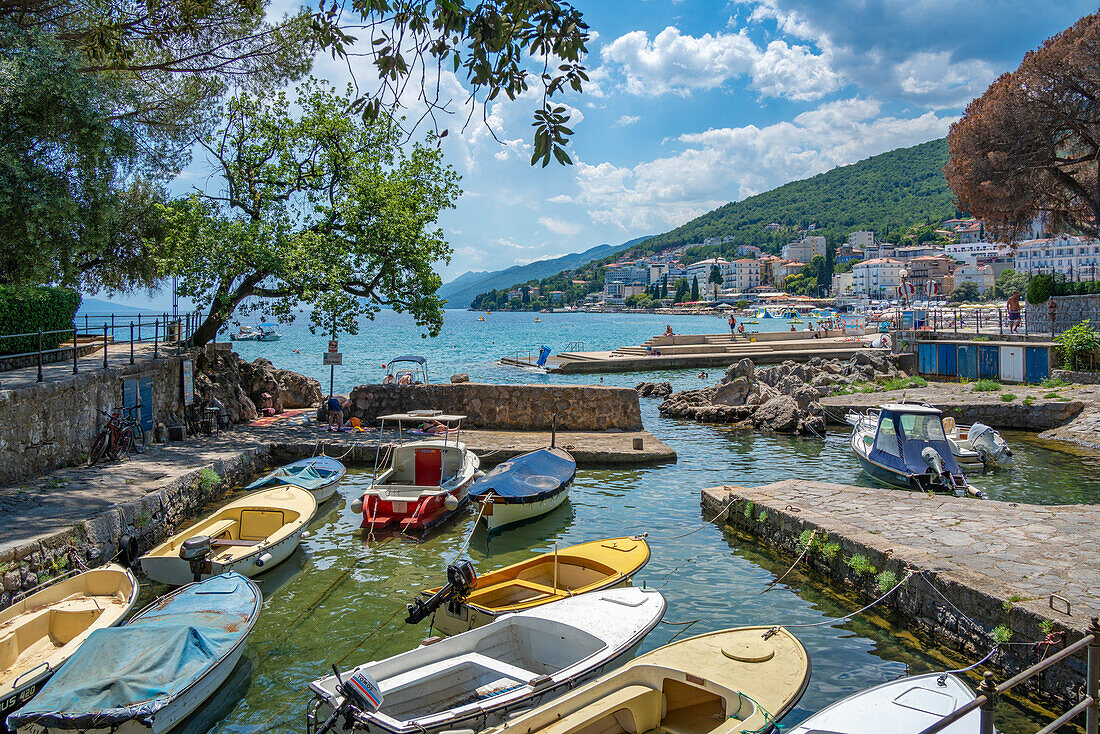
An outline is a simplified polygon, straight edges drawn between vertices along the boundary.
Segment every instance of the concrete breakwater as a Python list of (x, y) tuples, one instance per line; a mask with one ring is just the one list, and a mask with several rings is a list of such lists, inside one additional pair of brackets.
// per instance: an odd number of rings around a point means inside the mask
[[(837, 582), (848, 585), (870, 602), (914, 571), (906, 584), (882, 601), (914, 628), (979, 660), (1001, 642), (988, 664), (1010, 676), (1035, 663), (1044, 652), (1056, 650), (1081, 638), (1100, 607), (1100, 558), (1094, 551), (1100, 539), (1100, 506), (1036, 506), (830, 484), (790, 480), (754, 488), (720, 487), (703, 490), (701, 501), (707, 515), (723, 514), (725, 522), (794, 559), (807, 550), (803, 564)], [(1083, 656), (1058, 664), (1038, 679), (1036, 693), (1059, 706), (1079, 700), (1085, 669)]]

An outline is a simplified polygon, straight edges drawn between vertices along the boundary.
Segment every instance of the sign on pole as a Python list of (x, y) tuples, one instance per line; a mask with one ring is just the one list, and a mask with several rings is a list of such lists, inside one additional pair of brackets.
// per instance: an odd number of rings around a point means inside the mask
[(328, 353), (338, 353), (338, 341), (335, 339), (331, 339), (328, 344)]
[(323, 365), (342, 365), (342, 353), (338, 352), (327, 352), (323, 357)]

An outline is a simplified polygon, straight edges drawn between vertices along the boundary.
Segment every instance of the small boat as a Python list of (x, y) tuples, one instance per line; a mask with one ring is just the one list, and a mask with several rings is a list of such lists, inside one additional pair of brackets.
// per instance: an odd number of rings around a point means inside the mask
[[(632, 658), (638, 646), (663, 618), (667, 604), (659, 591), (625, 588), (577, 596), (553, 604), (501, 617), (490, 624), (377, 662), (370, 662), (338, 677), (333, 675), (314, 681), (309, 687), (315, 697), (307, 716), (307, 733), (317, 732), (321, 724), (334, 715), (335, 731), (380, 734), (434, 734), (446, 730), (479, 731), (502, 723), (509, 714), (546, 702), (583, 683), (612, 670)], [(344, 697), (351, 676), (367, 674), (377, 687), (381, 706), (360, 706)]]
[(428, 385), (429, 383), (425, 357), (416, 355), (404, 355), (393, 358), (385, 366), (388, 370), (387, 374), (383, 381), (384, 384), (415, 385)]
[[(649, 546), (642, 537), (618, 537), (589, 542), (552, 551), (478, 577), (474, 590), (434, 610), (432, 628), (444, 634), (457, 634), (489, 623), (501, 615), (545, 605), (579, 594), (598, 591), (629, 584), (630, 578), (645, 566), (650, 556)], [(424, 604), (442, 589), (429, 589), (420, 593)]]
[(540, 323), (541, 321), (541, 319), (540, 318), (536, 316), (535, 321), (535, 323)]
[(286, 559), (298, 546), (303, 532), (316, 513), (317, 503), (309, 491), (298, 486), (285, 485), (251, 493), (232, 501), (201, 521), (174, 535), (138, 559), (145, 574), (157, 582), (179, 586), (195, 581), (196, 568), (203, 579), (233, 571), (248, 577), (267, 571)]
[(924, 404), (889, 403), (865, 414), (851, 413), (845, 419), (854, 426), (849, 442), (864, 471), (875, 478), (895, 486), (923, 491), (937, 491), (971, 495), (984, 498), (985, 494), (968, 483), (953, 453), (944, 431), (941, 410)]
[[(443, 415), (436, 410), (382, 416), (372, 484), (361, 497), (352, 503), (352, 512), (363, 514), (362, 527), (374, 532), (394, 526), (402, 532), (423, 532), (445, 521), (468, 502), (470, 485), (479, 469), (480, 459), (459, 440), (463, 415)], [(405, 425), (430, 423), (434, 427), (442, 427), (438, 435), (416, 428), (420, 435), (437, 437), (408, 441), (387, 449), (388, 462), (381, 454), (381, 441), (387, 422), (396, 423), (399, 436)]]
[(270, 324), (260, 324), (259, 326), (253, 327), (242, 327), (236, 332), (230, 334), (231, 340), (240, 341), (252, 341), (271, 342), (281, 339), (281, 334), (277, 332), (276, 327)]
[(13, 599), (12, 604), (0, 612), (0, 666), (0, 717), (0, 731), (4, 731), (2, 718), (30, 700), (52, 675), (73, 655), (93, 631), (118, 625), (130, 613), (136, 603), (139, 591), (138, 582), (130, 571), (116, 564), (108, 565), (48, 582), (39, 589)]
[(543, 516), (560, 506), (568, 497), (568, 489), (576, 474), (576, 461), (566, 450), (550, 447), (523, 454), (500, 464), (471, 486), (470, 496), (478, 506), (478, 516), (490, 531), (498, 531), (508, 526)]
[(234, 669), (258, 617), (263, 599), (257, 586), (239, 574), (230, 573), (185, 586), (152, 603), (122, 627), (94, 631), (75, 654), (34, 699), (7, 720), (21, 734), (37, 734), (78, 731), (90, 734), (159, 734), (167, 732), (209, 698)]
[[(962, 680), (948, 673), (933, 673), (894, 680), (857, 693), (825, 708), (793, 728), (786, 730), (786, 734), (879, 734), (884, 731), (893, 734), (917, 734), (972, 701), (976, 696)], [(980, 712), (975, 711), (942, 730), (944, 734), (979, 734)]]
[(976, 423), (970, 426), (958, 425), (952, 417), (944, 417), (943, 423), (946, 436), (959, 463), (965, 469), (999, 468), (1012, 466), (1014, 459), (1013, 453), (1007, 443), (998, 431), (984, 424)]
[(673, 734), (734, 734), (769, 731), (799, 701), (809, 682), (811, 666), (807, 652), (797, 638), (783, 627), (746, 627), (714, 632), (678, 641), (642, 655), (621, 668), (559, 698), (513, 718), (485, 734), (641, 734), (649, 732)]
[(477, 321), (482, 322), (486, 321), (485, 320), (484, 316), (479, 316), (477, 320)]
[(301, 460), (282, 466), (245, 487), (245, 491), (253, 491), (269, 487), (292, 485), (308, 490), (319, 504), (332, 497), (336, 492), (346, 472), (346, 467), (339, 461), (330, 457), (321, 456)]

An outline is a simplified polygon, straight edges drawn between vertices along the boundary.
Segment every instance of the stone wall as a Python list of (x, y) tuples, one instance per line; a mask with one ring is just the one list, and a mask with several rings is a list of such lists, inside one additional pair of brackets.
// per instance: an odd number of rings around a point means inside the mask
[(1052, 369), (1050, 375), (1051, 379), (1059, 379), (1069, 383), (1082, 384), (1100, 384), (1100, 372), (1094, 372), (1076, 371), (1060, 369)]
[[(423, 386), (367, 385), (356, 387), (351, 394), (352, 406), (345, 412), (345, 419), (356, 416), (366, 423), (375, 423), (378, 416), (421, 409), (434, 409), (468, 416), (466, 425), (471, 428), (487, 428), (509, 430), (549, 430), (556, 413), (558, 430), (567, 431), (637, 431), (643, 429), (637, 392), (630, 388), (566, 385), (498, 385), (474, 383), (460, 383)], [(325, 420), (323, 405), (318, 418)]]
[[(1086, 319), (1090, 319), (1094, 324), (1100, 324), (1100, 294), (1060, 296), (1051, 297), (1057, 304), (1055, 333), (1060, 333)], [(1051, 329), (1048, 303), (1034, 305), (1029, 303), (1025, 306), (1029, 333), (1044, 332), (1049, 334)]]
[(153, 401), (152, 411), (155, 423), (182, 417), (180, 380), (182, 356), (82, 373), (66, 378), (8, 390), (0, 390), (0, 485), (10, 483), (40, 472), (85, 461), (96, 433), (106, 420), (97, 412), (117, 410), (122, 404), (122, 384), (124, 379), (151, 376)]

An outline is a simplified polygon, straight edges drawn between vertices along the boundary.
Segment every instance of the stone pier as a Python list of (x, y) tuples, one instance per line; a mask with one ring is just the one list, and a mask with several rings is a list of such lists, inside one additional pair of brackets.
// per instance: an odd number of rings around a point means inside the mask
[[(711, 514), (722, 512), (728, 524), (793, 558), (813, 544), (803, 563), (873, 600), (912, 570), (916, 575), (884, 602), (916, 628), (968, 653), (976, 661), (991, 650), (993, 630), (1011, 634), (1010, 644), (1002, 646), (989, 663), (1010, 676), (1037, 662), (1044, 649), (1058, 649), (1081, 638), (1100, 609), (1100, 505), (1039, 506), (814, 482), (790, 480), (759, 487), (717, 487), (702, 491), (702, 504)], [(1039, 678), (1039, 694), (1061, 705), (1077, 694), (1084, 681), (1084, 656), (1056, 666)], [(1048, 640), (1054, 645), (1018, 644)]]

